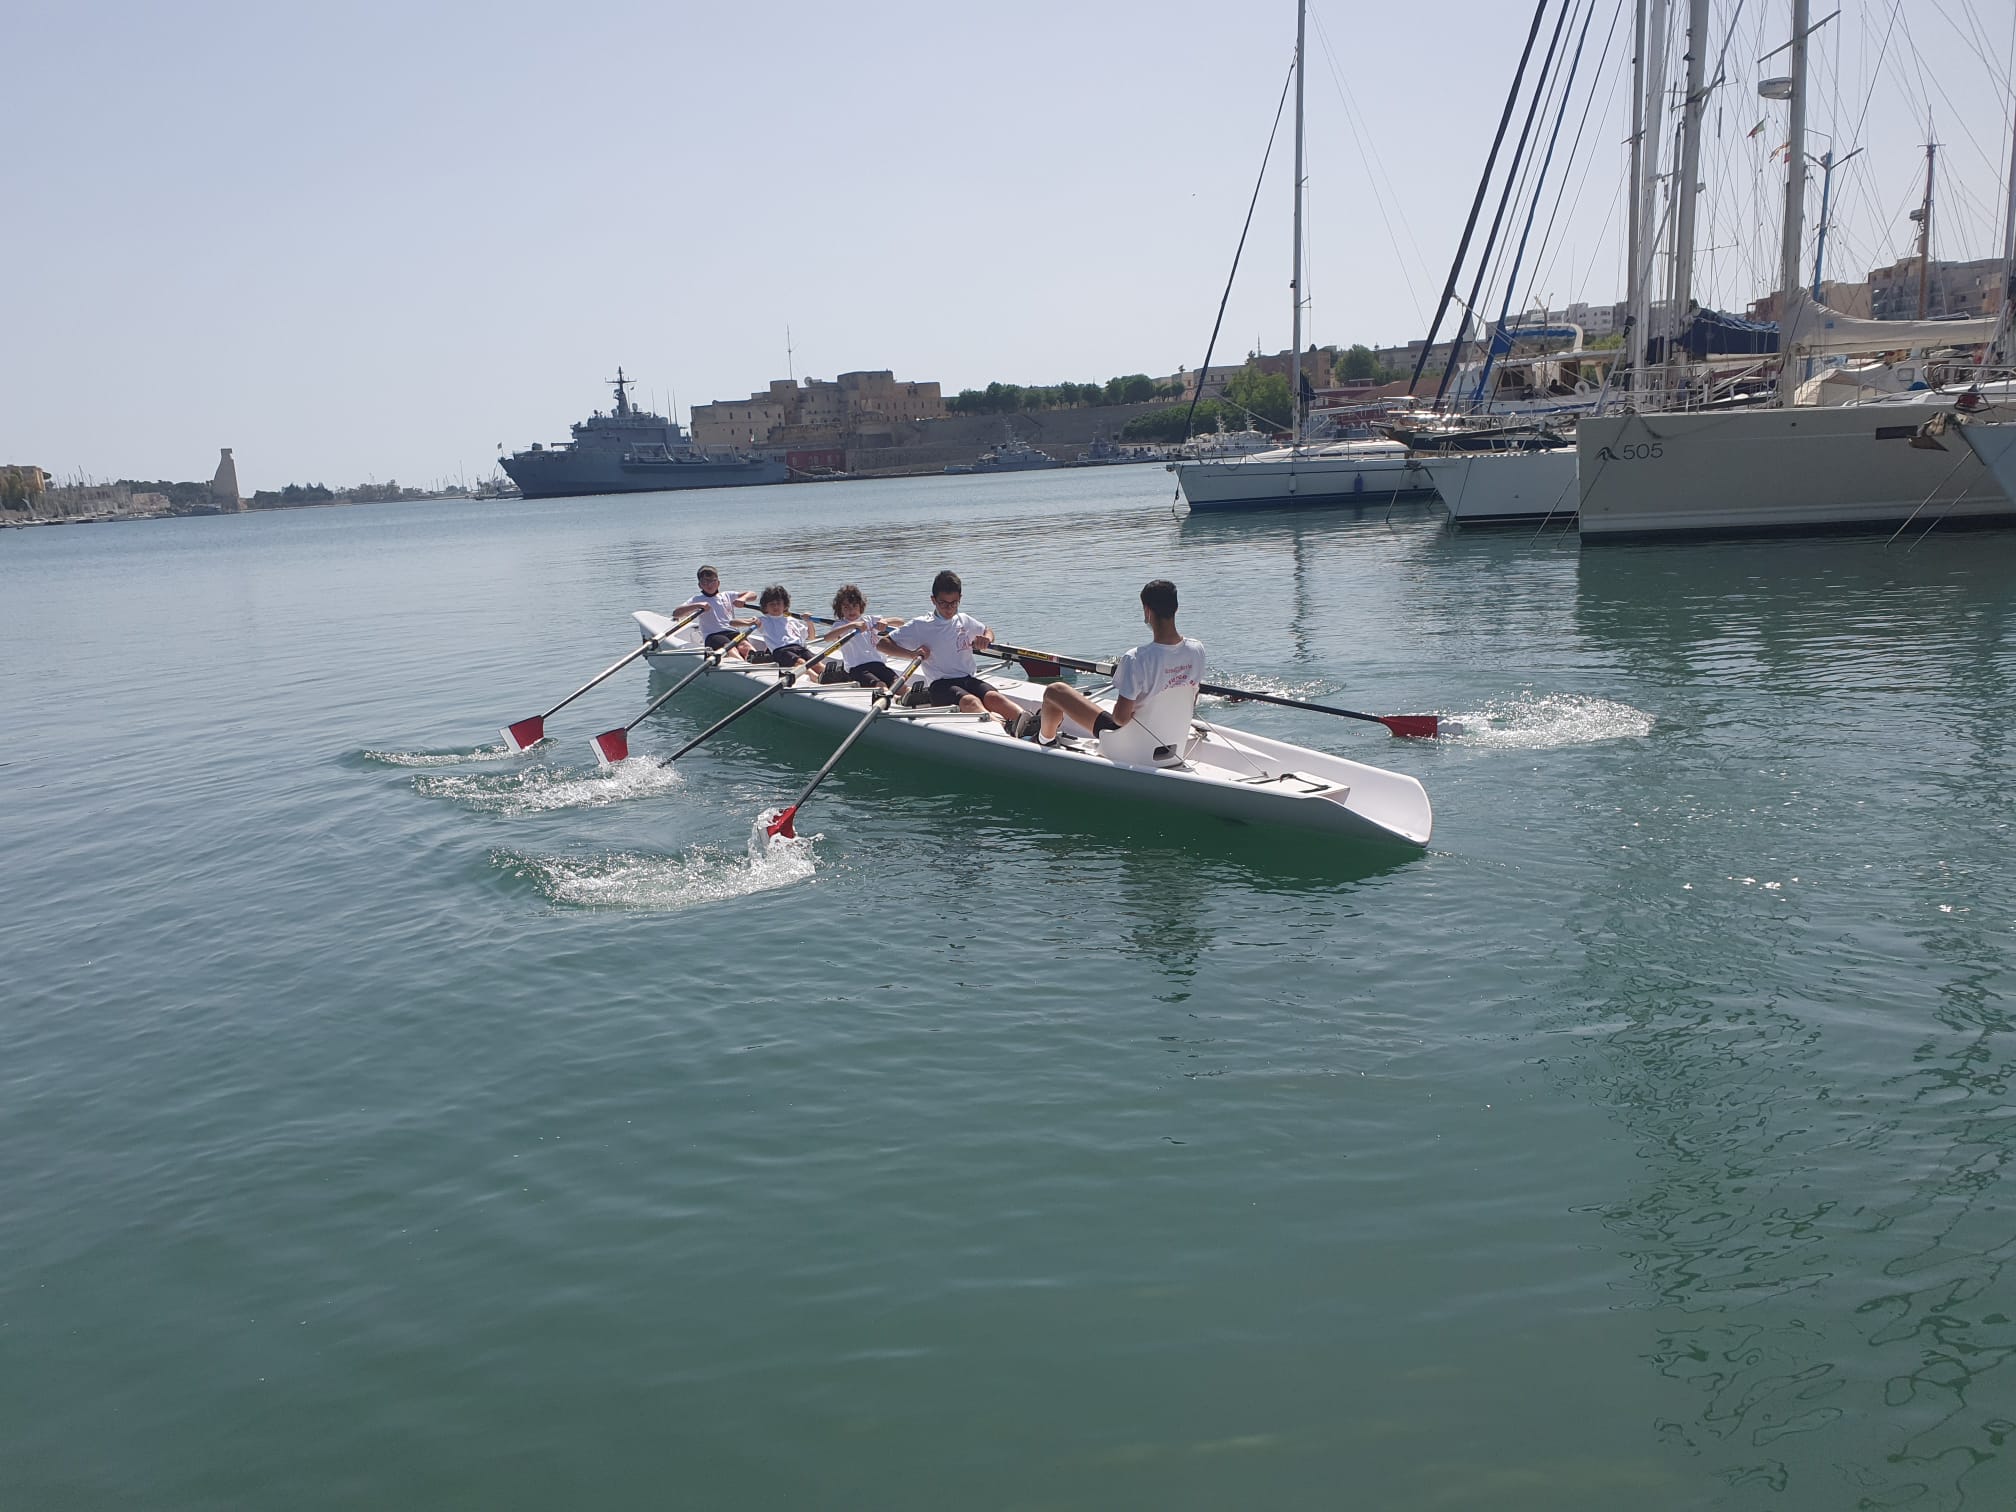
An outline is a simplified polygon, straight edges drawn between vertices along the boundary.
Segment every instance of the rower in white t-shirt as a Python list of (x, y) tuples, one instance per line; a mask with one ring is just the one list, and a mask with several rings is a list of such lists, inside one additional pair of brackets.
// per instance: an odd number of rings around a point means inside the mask
[(978, 676), (974, 652), (993, 643), (990, 629), (976, 618), (960, 611), (964, 587), (956, 573), (946, 569), (937, 573), (932, 586), (933, 613), (908, 620), (881, 640), (883, 653), (907, 658), (921, 654), (924, 658), (923, 671), (930, 679), (926, 701), (935, 706), (958, 706), (963, 712), (992, 712), (1010, 727), (1025, 711)]
[(789, 667), (814, 660), (806, 623), (790, 614), (790, 593), (782, 584), (767, 586), (760, 591), (757, 639), (761, 640), (771, 662), (781, 667)]
[(889, 666), (879, 643), (885, 633), (898, 627), (902, 621), (879, 618), (868, 613), (865, 593), (857, 586), (849, 582), (836, 592), (832, 605), (834, 620), (830, 634), (839, 635), (851, 630), (857, 632), (842, 644), (839, 651), (840, 675), (837, 680), (829, 670), (828, 680), (852, 681), (864, 687), (887, 688), (894, 685), (897, 675)]
[(736, 617), (739, 610), (757, 602), (758, 596), (755, 592), (729, 592), (722, 590), (717, 569), (704, 564), (697, 571), (698, 592), (678, 608), (684, 609), (698, 608), (702, 611), (695, 624), (708, 648), (717, 648), (733, 638), (736, 630), (752, 623), (750, 619)]
[(1142, 705), (1161, 693), (1177, 688), (1201, 685), (1206, 675), (1206, 653), (1200, 641), (1182, 635), (1175, 622), (1179, 599), (1174, 584), (1158, 578), (1145, 585), (1140, 594), (1144, 619), (1152, 631), (1152, 640), (1125, 653), (1117, 662), (1113, 679), (1114, 703), (1110, 712), (1063, 682), (1047, 685), (1035, 735), (1040, 744), (1054, 744), (1066, 717), (1095, 735), (1127, 725)]

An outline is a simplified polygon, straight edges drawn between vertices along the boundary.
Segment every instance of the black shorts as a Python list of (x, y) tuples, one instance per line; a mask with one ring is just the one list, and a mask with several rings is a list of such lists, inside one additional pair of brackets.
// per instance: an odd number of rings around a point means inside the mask
[(741, 632), (732, 629), (712, 632), (705, 636), (705, 646), (709, 649), (718, 649), (726, 644)]
[(850, 670), (852, 679), (862, 687), (892, 687), (897, 675), (883, 660), (858, 665)]
[(940, 678), (930, 682), (927, 701), (934, 706), (952, 706), (958, 703), (962, 694), (968, 694), (984, 700), (985, 695), (992, 691), (991, 685), (976, 676), (964, 676)]
[(771, 660), (776, 664), (782, 666), (791, 666), (812, 660), (812, 653), (807, 646), (800, 644), (789, 644), (782, 647), (777, 648), (770, 653)]

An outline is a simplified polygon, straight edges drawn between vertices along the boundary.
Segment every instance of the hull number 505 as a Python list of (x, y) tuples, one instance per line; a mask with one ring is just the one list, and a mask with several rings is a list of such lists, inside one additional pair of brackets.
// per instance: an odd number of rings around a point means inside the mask
[(1663, 457), (1663, 446), (1658, 442), (1618, 446), (1617, 448), (1601, 447), (1597, 453), (1599, 460), (1614, 461), (1657, 459)]

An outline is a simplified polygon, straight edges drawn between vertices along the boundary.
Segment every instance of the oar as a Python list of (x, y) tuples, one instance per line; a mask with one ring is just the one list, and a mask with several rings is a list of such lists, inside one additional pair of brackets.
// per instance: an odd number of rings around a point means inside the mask
[(797, 813), (875, 719), (893, 705), (897, 691), (914, 673), (924, 658), (920, 653), (889, 688), (879, 690), (871, 696), (871, 707), (832, 755), (818, 770), (789, 806), (765, 827), (768, 836), (796, 839), (796, 832), (793, 822)]
[[(1396, 737), (1433, 738), (1440, 733), (1440, 718), (1435, 715), (1381, 716), (1259, 692), (1201, 682), (1200, 692), (1237, 701), (1256, 701), (1385, 725)], [(1100, 663), (995, 642), (990, 649), (994, 654), (1013, 660), (1047, 662), (1111, 678), (1116, 668), (1112, 662)]]
[(691, 623), (706, 611), (701, 608), (676, 621), (656, 636), (647, 637), (641, 645), (607, 668), (558, 703), (542, 713), (502, 727), (503, 738), (515, 753), (523, 753), (544, 738), (544, 721), (551, 716), (637, 658), (654, 648), (658, 643)]
[(720, 664), (727, 652), (754, 633), (758, 626), (753, 625), (737, 633), (720, 647), (705, 652), (694, 669), (669, 690), (651, 703), (638, 717), (627, 724), (592, 737), (591, 744), (601, 765), (610, 765), (628, 758), (627, 734), (708, 669)]
[(857, 626), (839, 637), (809, 660), (796, 668), (781, 668), (776, 681), (683, 745), (669, 757), (667, 761), (676, 761), (770, 697), (795, 685), (797, 677), (807, 672), (860, 631)]

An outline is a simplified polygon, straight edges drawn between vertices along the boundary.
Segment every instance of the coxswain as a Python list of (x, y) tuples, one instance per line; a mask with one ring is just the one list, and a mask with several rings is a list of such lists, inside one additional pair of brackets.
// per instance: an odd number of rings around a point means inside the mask
[(1120, 656), (1111, 681), (1115, 700), (1110, 712), (1064, 682), (1052, 682), (1046, 687), (1034, 736), (1041, 745), (1054, 745), (1066, 719), (1094, 735), (1128, 725), (1141, 705), (1159, 693), (1178, 688), (1200, 686), (1206, 675), (1206, 652), (1200, 641), (1183, 635), (1175, 624), (1179, 598), (1173, 582), (1156, 578), (1141, 589), (1142, 618), (1151, 629), (1151, 640)]

